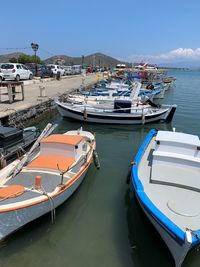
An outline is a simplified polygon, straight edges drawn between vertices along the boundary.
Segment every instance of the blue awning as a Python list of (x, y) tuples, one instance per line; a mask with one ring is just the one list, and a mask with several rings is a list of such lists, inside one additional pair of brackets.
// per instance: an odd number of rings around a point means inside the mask
[(129, 76), (126, 78), (131, 79), (135, 79), (133, 78), (140, 79), (145, 77), (140, 75), (139, 75), (135, 75), (133, 76)]

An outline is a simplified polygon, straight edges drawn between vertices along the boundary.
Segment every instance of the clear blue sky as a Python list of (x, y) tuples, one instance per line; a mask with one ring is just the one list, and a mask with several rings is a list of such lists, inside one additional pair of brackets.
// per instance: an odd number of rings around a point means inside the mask
[[(172, 60), (183, 57), (195, 59), (200, 56), (200, 13), (200, 0), (145, 0), (141, 1), (129, 0), (103, 0), (99, 1), (91, 0), (78, 0), (74, 1), (60, 0), (37, 0), (31, 1), (25, 0), (11, 1), (1, 1), (1, 23), (0, 54), (4, 54), (17, 51), (3, 48), (23, 48), (30, 47), (31, 42), (35, 42), (39, 44), (38, 55), (42, 58), (46, 58), (54, 55), (63, 54), (71, 56), (76, 56), (87, 55), (96, 52), (101, 52), (116, 58), (132, 61), (135, 59), (146, 58), (153, 61)], [(20, 50), (31, 55), (32, 49)]]

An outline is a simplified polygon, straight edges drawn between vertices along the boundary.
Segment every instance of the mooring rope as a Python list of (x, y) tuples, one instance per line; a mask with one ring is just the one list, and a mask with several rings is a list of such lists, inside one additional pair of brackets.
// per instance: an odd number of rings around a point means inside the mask
[(44, 195), (48, 197), (51, 207), (51, 221), (53, 225), (54, 223), (56, 218), (56, 214), (55, 209), (54, 201), (53, 197), (52, 197), (47, 193), (43, 187), (41, 187), (42, 190), (41, 191), (43, 194)]

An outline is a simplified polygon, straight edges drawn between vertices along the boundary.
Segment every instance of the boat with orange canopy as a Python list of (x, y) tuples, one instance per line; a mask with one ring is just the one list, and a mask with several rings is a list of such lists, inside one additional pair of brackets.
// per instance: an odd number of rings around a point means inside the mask
[(96, 144), (94, 135), (90, 132), (81, 130), (69, 131), (64, 134), (53, 134), (43, 138), (39, 141), (40, 145), (39, 153), (31, 153), (23, 160), (15, 165), (10, 165), (9, 176), (1, 178), (0, 189), (0, 240), (32, 221), (49, 212), (52, 212), (52, 220), (55, 216), (55, 209), (70, 197), (79, 186), (83, 180), (89, 167), (94, 160), (96, 167), (100, 167), (98, 156), (96, 152)]

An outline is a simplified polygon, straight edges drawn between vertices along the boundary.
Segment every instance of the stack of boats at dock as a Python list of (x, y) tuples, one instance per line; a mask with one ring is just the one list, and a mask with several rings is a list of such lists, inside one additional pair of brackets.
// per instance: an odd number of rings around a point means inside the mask
[[(91, 133), (82, 129), (68, 131), (63, 134), (51, 134), (56, 126), (49, 123), (41, 133), (36, 127), (21, 129), (10, 127), (0, 127), (0, 150), (1, 154), (0, 187), (0, 241), (23, 226), (45, 214), (51, 212), (53, 222), (55, 219), (55, 209), (70, 197), (80, 185), (93, 161), (99, 170), (100, 165), (97, 153), (95, 136)], [(200, 183), (199, 179), (200, 169), (200, 140), (198, 136), (184, 133), (158, 130), (152, 129), (145, 138), (130, 166), (127, 182), (145, 214), (163, 239), (172, 254), (176, 267), (180, 267), (189, 251), (200, 244), (200, 209), (198, 205), (200, 198)], [(88, 91), (81, 89), (78, 94), (68, 95), (66, 99), (55, 99), (56, 103), (61, 114), (65, 116), (83, 121), (102, 123), (131, 124), (138, 124), (156, 121), (171, 121), (176, 109), (176, 105), (157, 105), (152, 102), (156, 94), (148, 95), (142, 94), (142, 85), (139, 81), (129, 82), (122, 80), (120, 82), (112, 81)], [(173, 79), (169, 78), (166, 82), (168, 89)], [(30, 151), (25, 150), (31, 146)], [(6, 160), (8, 165), (4, 167)]]
[(176, 105), (164, 105), (156, 104), (152, 102), (155, 99), (163, 98), (166, 90), (169, 89), (170, 83), (165, 84), (160, 81), (153, 82), (145, 84), (139, 81), (140, 76), (133, 75), (121, 80), (116, 80), (101, 81), (94, 87), (88, 90), (81, 88), (78, 92), (68, 95), (65, 97), (55, 98), (55, 102), (59, 111), (62, 116), (81, 121), (84, 121), (96, 123), (123, 124), (143, 124), (151, 122), (163, 121), (164, 122), (170, 122), (172, 119), (176, 109)]

